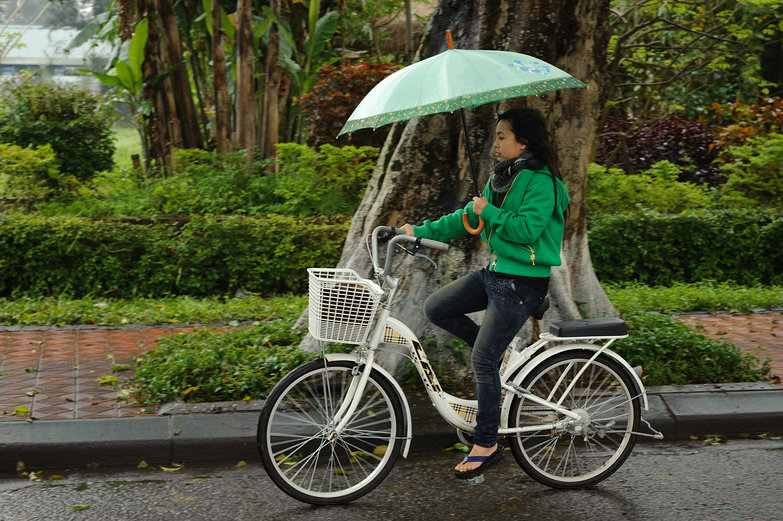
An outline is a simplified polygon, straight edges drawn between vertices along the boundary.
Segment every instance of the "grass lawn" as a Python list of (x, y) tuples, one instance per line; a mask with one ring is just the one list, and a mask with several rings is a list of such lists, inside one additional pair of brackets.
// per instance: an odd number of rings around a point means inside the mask
[(138, 131), (125, 121), (118, 121), (113, 126), (113, 131), (115, 139), (116, 147), (114, 155), (114, 161), (117, 167), (128, 167), (132, 166), (131, 156), (137, 153), (141, 159), (142, 153), (141, 143)]

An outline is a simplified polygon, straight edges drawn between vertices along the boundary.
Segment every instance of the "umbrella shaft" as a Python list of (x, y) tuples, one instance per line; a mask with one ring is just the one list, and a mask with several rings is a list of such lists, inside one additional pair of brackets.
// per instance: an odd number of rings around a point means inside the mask
[(480, 196), (481, 192), (478, 185), (477, 176), (470, 140), (466, 118), (464, 108), (460, 108), (461, 117), (466, 138), (467, 147), (471, 168), (472, 178), (476, 196)]

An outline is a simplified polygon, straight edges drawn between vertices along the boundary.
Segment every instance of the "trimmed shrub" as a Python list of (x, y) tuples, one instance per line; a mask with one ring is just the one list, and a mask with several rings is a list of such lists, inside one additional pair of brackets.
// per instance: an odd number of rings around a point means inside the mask
[(589, 224), (590, 252), (596, 273), (601, 281), (624, 282), (634, 281), (650, 285), (668, 286), (678, 282), (696, 282), (701, 280), (732, 281), (745, 285), (766, 284), (780, 284), (783, 280), (783, 274), (780, 269), (783, 263), (783, 211), (742, 211), (688, 212), (675, 215), (667, 215), (645, 212), (626, 214), (592, 216)]
[(139, 363), (135, 377), (131, 383), (131, 389), (138, 402), (147, 405), (176, 401), (193, 403), (214, 401), (241, 400), (247, 397), (258, 399), (265, 398), (275, 384), (286, 374), (299, 365), (316, 358), (316, 354), (303, 351), (298, 346), (306, 330), (292, 330), (294, 319), (271, 322), (251, 328), (217, 334), (213, 331), (205, 330), (165, 337), (158, 340), (158, 348), (146, 353)]
[[(356, 63), (349, 65), (336, 65), (322, 67), (318, 74), (318, 82), (311, 91), (301, 97), (298, 102), (300, 109), (307, 119), (307, 129), (310, 136), (310, 144), (317, 146), (325, 143), (338, 144), (337, 135), (350, 115), (366, 94), (380, 81), (400, 68), (399, 64), (384, 64)], [(376, 131), (372, 129), (365, 129), (340, 137), (339, 144), (351, 143), (381, 147), (390, 127), (386, 127)]]
[(745, 145), (733, 148), (730, 154), (734, 161), (721, 166), (721, 170), (728, 176), (726, 183), (720, 189), (723, 200), (730, 204), (739, 205), (746, 207), (761, 206), (773, 208), (783, 208), (783, 135), (774, 133), (748, 140)]
[(57, 188), (61, 187), (65, 182), (58, 168), (58, 164), (50, 145), (45, 145), (34, 148), (23, 148), (16, 145), (0, 143), (0, 196), (21, 199), (27, 202), (49, 198)]
[(276, 202), (275, 210), (290, 214), (305, 215), (331, 215), (335, 213), (347, 214), (353, 213), (361, 202), (368, 181), (374, 168), (378, 153), (377, 148), (347, 146), (339, 148), (326, 144), (317, 152), (311, 148), (293, 143), (277, 144), (279, 170), (277, 174), (272, 175)]
[(114, 110), (110, 102), (83, 89), (56, 86), (48, 83), (32, 83), (28, 81), (11, 86), (0, 97), (0, 143), (10, 143), (25, 147), (36, 147), (49, 144), (57, 157), (61, 173), (81, 181), (91, 178), (95, 173), (112, 168), (115, 148), (111, 126), (111, 116)]
[(737, 101), (723, 104), (715, 103), (703, 108), (699, 117), (699, 121), (710, 129), (716, 137), (716, 145), (723, 150), (727, 150), (736, 145), (741, 145), (749, 138), (770, 133), (783, 131), (783, 99), (777, 97), (760, 99), (758, 104), (747, 105)]
[(256, 161), (246, 164), (244, 151), (221, 153), (193, 149), (175, 151), (174, 162), (169, 177), (153, 175), (141, 177), (131, 170), (118, 170), (96, 176), (88, 189), (80, 189), (80, 195), (67, 201), (61, 200), (39, 207), (39, 211), (49, 215), (63, 214), (95, 217), (126, 216), (144, 216), (189, 217), (193, 215), (238, 215), (263, 216), (272, 213), (283, 213), (299, 215), (321, 215), (352, 214), (360, 203), (368, 180), (375, 166), (378, 150), (374, 148), (347, 146), (340, 148), (325, 144), (320, 151), (292, 143), (280, 143), (278, 147), (278, 173), (270, 172), (271, 160)]
[(681, 168), (667, 161), (659, 161), (643, 172), (636, 175), (629, 175), (616, 168), (608, 168), (591, 162), (588, 169), (588, 186), (586, 194), (588, 214), (631, 212), (641, 210), (648, 210), (666, 213), (678, 213), (686, 210), (710, 207), (711, 203), (707, 190), (703, 185), (676, 181), (681, 172)]
[[(140, 404), (155, 405), (165, 402), (180, 401), (191, 403), (265, 398), (280, 379), (299, 365), (319, 357), (318, 353), (306, 352), (298, 347), (307, 329), (293, 329), (294, 324), (302, 310), (301, 306), (298, 311), (283, 319), (262, 322), (248, 328), (226, 331), (203, 330), (161, 338), (157, 341), (158, 347), (139, 358), (135, 377), (129, 383), (130, 391)], [(355, 347), (337, 344), (326, 346), (326, 352), (349, 352)]]
[(719, 151), (714, 147), (714, 137), (706, 127), (697, 121), (678, 115), (669, 115), (664, 117), (650, 120), (639, 121), (628, 119), (610, 119), (605, 122), (601, 135), (595, 162), (602, 165), (619, 168), (630, 174), (635, 174), (648, 169), (657, 162), (665, 160), (680, 167), (682, 172), (678, 180), (711, 184), (717, 184), (720, 180), (718, 168), (714, 163)]
[(72, 217), (49, 218), (33, 215), (0, 214), (0, 296), (39, 296), (64, 294), (76, 297), (98, 295), (121, 298), (185, 294), (197, 296), (231, 294), (239, 288), (262, 294), (304, 291), (307, 283), (306, 268), (314, 266), (334, 266), (338, 260), (350, 220), (345, 216), (303, 219), (291, 216), (271, 215), (264, 218), (230, 217), (148, 221), (95, 220)]

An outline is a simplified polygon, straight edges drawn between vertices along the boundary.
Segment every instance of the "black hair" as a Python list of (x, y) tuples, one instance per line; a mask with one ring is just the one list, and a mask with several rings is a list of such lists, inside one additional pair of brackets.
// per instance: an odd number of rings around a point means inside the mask
[[(538, 110), (527, 107), (513, 108), (498, 114), (498, 122), (505, 120), (509, 121), (512, 131), (519, 142), (525, 144), (530, 151), (534, 154), (536, 158), (548, 166), (552, 177), (554, 194), (554, 211), (557, 211), (558, 204), (557, 189), (555, 178), (563, 180), (559, 167), (557, 155), (549, 139), (543, 116)], [(567, 206), (563, 214), (566, 219), (570, 210)]]
[(527, 145), (528, 149), (541, 161), (549, 167), (550, 172), (562, 180), (556, 152), (549, 139), (543, 116), (538, 110), (527, 107), (513, 108), (498, 114), (498, 122), (505, 120), (509, 121), (512, 131), (519, 142)]

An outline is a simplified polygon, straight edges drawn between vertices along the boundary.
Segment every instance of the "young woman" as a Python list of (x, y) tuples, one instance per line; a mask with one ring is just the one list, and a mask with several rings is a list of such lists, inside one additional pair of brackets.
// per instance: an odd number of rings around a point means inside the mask
[[(499, 409), (501, 393), (498, 361), (509, 344), (548, 292), (550, 267), (560, 265), (560, 251), (568, 196), (558, 169), (556, 155), (550, 143), (543, 118), (538, 111), (528, 108), (510, 109), (498, 116), (494, 146), (495, 161), (493, 171), (481, 197), (476, 197), (464, 208), (433, 221), (427, 220), (420, 226), (404, 225), (407, 234), (443, 241), (447, 241), (467, 234), (461, 216), (467, 212), (471, 226), (476, 227), (480, 216), (486, 223), (482, 236), (492, 257), (488, 266), (473, 272), (437, 290), (425, 302), (425, 314), (431, 322), (460, 338), (472, 347), (472, 360), (477, 388), (478, 408), (473, 449), (455, 469), (456, 478), (469, 478), (479, 474), (502, 458), (504, 447), (498, 444)], [(487, 310), (480, 326), (466, 315), (481, 310)]]

